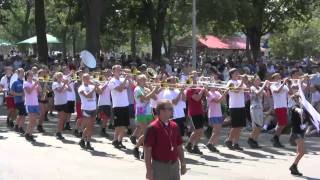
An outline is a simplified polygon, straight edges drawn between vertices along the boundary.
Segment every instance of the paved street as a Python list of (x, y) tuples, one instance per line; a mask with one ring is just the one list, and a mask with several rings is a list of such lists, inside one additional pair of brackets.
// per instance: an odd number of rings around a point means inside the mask
[[(136, 160), (132, 155), (131, 150), (133, 147), (127, 137), (125, 144), (129, 150), (117, 150), (112, 147), (110, 139), (100, 137), (95, 133), (93, 145), (96, 150), (92, 152), (81, 150), (77, 143), (79, 140), (69, 133), (66, 136), (66, 141), (60, 141), (53, 137), (57, 118), (52, 119), (45, 123), (45, 129), (49, 132), (43, 135), (37, 133), (37, 143), (32, 144), (26, 141), (24, 138), (5, 127), (5, 117), (1, 115), (0, 122), (0, 180), (63, 180), (68, 179), (73, 180), (86, 180), (90, 179), (95, 180), (105, 179), (134, 180), (142, 180), (145, 176), (145, 169), (143, 161)], [(222, 153), (218, 154), (212, 153), (205, 149), (203, 143), (200, 147), (203, 151), (205, 155), (197, 156), (186, 153), (188, 172), (182, 179), (185, 180), (241, 179), (246, 180), (251, 179), (255, 180), (266, 179), (320, 179), (320, 143), (319, 138), (315, 137), (306, 139), (308, 153), (302, 160), (299, 168), (305, 176), (301, 178), (297, 178), (290, 175), (288, 168), (293, 160), (295, 153), (295, 148), (288, 144), (288, 136), (286, 135), (280, 139), (286, 144), (286, 149), (279, 149), (271, 147), (270, 134), (262, 134), (261, 139), (263, 148), (259, 150), (248, 149), (246, 141), (249, 132), (245, 132), (240, 143), (245, 147), (245, 152), (239, 152), (231, 151), (222, 146), (217, 146)], [(224, 129), (223, 137), (221, 139), (221, 143), (225, 137), (227, 129)], [(108, 133), (112, 134), (112, 130), (108, 130)]]

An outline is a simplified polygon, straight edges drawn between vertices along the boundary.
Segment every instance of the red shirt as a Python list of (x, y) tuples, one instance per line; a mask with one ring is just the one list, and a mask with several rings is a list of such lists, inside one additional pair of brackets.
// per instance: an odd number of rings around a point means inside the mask
[(183, 143), (182, 138), (180, 134), (179, 129), (177, 125), (174, 121), (169, 121), (167, 128), (166, 125), (157, 118), (157, 119), (150, 124), (147, 129), (145, 134), (144, 145), (148, 147), (152, 147), (152, 158), (153, 160), (162, 161), (174, 161), (178, 160), (178, 152), (177, 147), (181, 145)]
[(198, 89), (188, 89), (186, 93), (186, 97), (188, 102), (188, 114), (189, 116), (202, 115), (203, 113), (203, 109), (202, 102), (201, 98), (199, 101), (194, 100), (192, 97), (194, 94), (198, 94), (201, 90), (200, 88)]

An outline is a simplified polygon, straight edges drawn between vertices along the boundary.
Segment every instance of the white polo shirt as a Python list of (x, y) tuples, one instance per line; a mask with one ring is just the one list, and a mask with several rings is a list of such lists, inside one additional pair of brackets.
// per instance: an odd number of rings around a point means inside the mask
[(68, 100), (67, 99), (67, 90), (62, 92), (61, 93), (57, 91), (57, 89), (63, 87), (63, 83), (53, 82), (52, 87), (52, 89), (54, 93), (54, 105), (62, 105), (66, 104)]
[(102, 87), (103, 87), (107, 86), (104, 90), (99, 96), (98, 102), (98, 106), (111, 105), (111, 91), (109, 87), (108, 87), (108, 83), (106, 80), (105, 84), (102, 85)]
[(81, 101), (81, 110), (87, 110), (91, 111), (92, 110), (96, 110), (96, 93), (94, 92), (92, 96), (92, 98), (88, 98), (82, 95), (80, 92), (90, 93), (91, 92), (95, 89), (95, 86), (90, 84), (90, 85), (85, 86), (87, 85), (82, 84), (78, 89), (78, 91)]
[(111, 92), (112, 102), (113, 108), (118, 107), (124, 107), (129, 106), (128, 96), (127, 92), (127, 89), (124, 89), (120, 92), (114, 89), (119, 86), (125, 79), (123, 78), (117, 79), (113, 77), (109, 82), (108, 85), (109, 89), (110, 87)]
[(288, 106), (288, 94), (289, 90), (287, 86), (285, 85), (279, 93), (276, 93), (275, 90), (277, 90), (281, 85), (280, 81), (279, 83), (275, 83), (270, 86), (271, 91), (272, 93), (274, 105), (274, 109), (281, 108), (287, 108)]
[[(244, 92), (242, 91), (235, 92), (233, 91), (229, 91), (229, 108), (244, 108), (245, 106), (245, 99)], [(234, 86), (235, 87), (239, 85), (240, 85), (241, 81), (239, 80), (230, 80), (229, 79), (228, 84), (232, 83)], [(244, 88), (247, 86), (243, 85), (243, 89)]]

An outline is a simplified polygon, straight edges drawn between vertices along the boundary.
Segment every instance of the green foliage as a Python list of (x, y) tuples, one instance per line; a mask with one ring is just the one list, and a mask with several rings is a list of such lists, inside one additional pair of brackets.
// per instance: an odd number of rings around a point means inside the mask
[(320, 47), (319, 43), (320, 39), (320, 17), (315, 17), (307, 23), (300, 23), (296, 21), (288, 23), (288, 30), (282, 33), (277, 33), (271, 36), (270, 42), (271, 52), (274, 57), (288, 57), (295, 60), (300, 59), (307, 56), (318, 56), (320, 52)]

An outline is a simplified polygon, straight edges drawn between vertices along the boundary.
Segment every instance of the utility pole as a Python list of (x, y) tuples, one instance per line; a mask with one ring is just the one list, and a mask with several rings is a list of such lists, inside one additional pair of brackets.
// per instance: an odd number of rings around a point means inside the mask
[(196, 47), (197, 49), (196, 44), (197, 44), (196, 39), (196, 0), (193, 0), (192, 9), (192, 65), (195, 71), (196, 67), (196, 60), (197, 62), (196, 53)]

